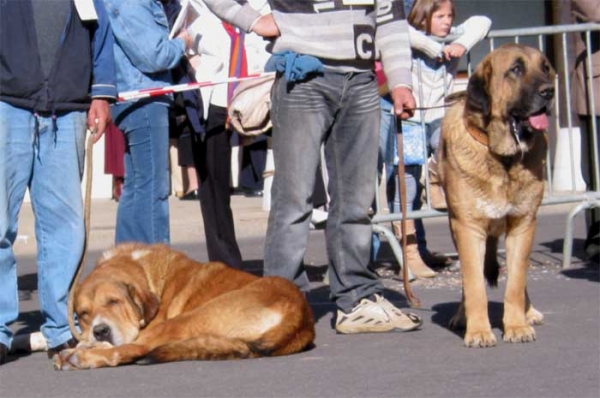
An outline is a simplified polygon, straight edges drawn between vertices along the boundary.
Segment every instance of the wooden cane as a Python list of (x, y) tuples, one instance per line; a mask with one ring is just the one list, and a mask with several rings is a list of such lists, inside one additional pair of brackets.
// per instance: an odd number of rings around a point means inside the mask
[(401, 215), (402, 213), (401, 226), (402, 237), (401, 241), (402, 251), (402, 275), (404, 288), (406, 296), (411, 306), (417, 308), (421, 306), (420, 300), (413, 294), (410, 284), (408, 268), (407, 251), (407, 228), (406, 224), (407, 210), (406, 187), (405, 176), (405, 169), (403, 151), (402, 121), (400, 117), (396, 116), (395, 120), (396, 124), (397, 142), (397, 154), (399, 159), (398, 164), (398, 188), (400, 199)]

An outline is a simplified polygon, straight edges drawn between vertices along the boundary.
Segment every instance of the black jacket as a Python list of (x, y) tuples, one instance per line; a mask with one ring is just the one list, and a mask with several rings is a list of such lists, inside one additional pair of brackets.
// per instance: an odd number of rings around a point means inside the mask
[[(63, 39), (58, 48), (54, 63), (47, 77), (43, 73), (39, 55), (31, 0), (9, 0), (0, 3), (0, 100), (15, 106), (42, 112), (56, 112), (88, 109), (91, 97), (114, 99), (116, 95), (114, 68), (114, 57), (112, 51), (112, 34), (103, 8), (96, 10), (99, 17), (98, 21), (81, 22), (72, 0), (70, 0), (70, 15), (64, 31)], [(92, 73), (100, 70), (102, 74), (95, 74), (92, 82)]]

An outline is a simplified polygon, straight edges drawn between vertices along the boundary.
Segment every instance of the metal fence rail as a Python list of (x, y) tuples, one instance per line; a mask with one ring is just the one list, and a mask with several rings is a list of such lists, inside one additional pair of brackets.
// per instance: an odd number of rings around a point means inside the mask
[[(552, 117), (554, 121), (549, 129), (550, 149), (548, 153), (546, 175), (546, 189), (541, 206), (572, 203), (573, 207), (566, 220), (565, 235), (563, 249), (563, 268), (569, 267), (571, 258), (573, 234), (573, 218), (582, 211), (594, 207), (600, 207), (600, 190), (591, 190), (577, 183), (581, 178), (581, 164), (575, 160), (580, 159), (581, 149), (578, 144), (579, 131), (573, 115), (571, 93), (571, 76), (570, 59), (573, 52), (573, 35), (582, 35), (587, 49), (587, 68), (592, 71), (591, 56), (591, 33), (600, 31), (600, 24), (584, 24), (565, 25), (499, 30), (492, 30), (478, 46), (487, 46), (490, 52), (502, 44), (510, 42), (529, 45), (548, 55), (554, 52), (554, 63), (564, 65), (558, 69), (555, 82), (556, 100)], [(398, 262), (402, 267), (402, 251), (389, 225), (391, 221), (401, 220), (402, 216), (398, 213), (389, 213), (387, 206), (382, 205), (383, 201), (377, 193), (377, 209), (372, 221), (374, 232), (385, 236)], [(406, 214), (409, 219), (439, 217), (447, 217), (446, 213), (431, 208), (429, 175), (426, 162), (423, 166), (424, 188), (428, 198), (422, 209), (410, 211)], [(590, 145), (594, 147), (591, 162), (593, 162), (595, 187), (600, 187), (600, 164), (598, 151), (599, 127), (592, 116)], [(569, 187), (556, 187), (554, 183), (558, 173), (565, 174), (563, 160), (565, 156), (569, 158), (567, 179), (571, 182)], [(592, 77), (588, 76), (589, 97), (587, 99), (591, 110), (600, 98), (594, 98)], [(472, 61), (468, 53), (467, 60), (467, 72), (470, 76), (472, 69)], [(562, 161), (560, 166), (552, 158)], [(452, 36), (443, 41), (453, 41)], [(560, 114), (563, 109), (566, 115)], [(418, 88), (415, 93), (422, 91)]]

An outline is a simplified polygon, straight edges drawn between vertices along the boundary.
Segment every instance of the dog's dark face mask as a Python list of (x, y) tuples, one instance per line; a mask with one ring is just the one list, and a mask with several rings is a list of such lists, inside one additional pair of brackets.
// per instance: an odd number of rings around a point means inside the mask
[(469, 81), (467, 91), (466, 114), (478, 115), (476, 122), (479, 127), (488, 134), (490, 152), (502, 156), (512, 156), (520, 152), (526, 152), (535, 135), (548, 129), (548, 114), (553, 104), (554, 94), (554, 71), (546, 57), (536, 49), (516, 44), (510, 44), (501, 47), (493, 54), (486, 57), (476, 69)]

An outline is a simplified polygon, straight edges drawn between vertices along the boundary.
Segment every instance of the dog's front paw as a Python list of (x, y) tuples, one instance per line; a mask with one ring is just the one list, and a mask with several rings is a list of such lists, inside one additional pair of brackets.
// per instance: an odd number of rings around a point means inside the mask
[(497, 341), (495, 336), (491, 330), (486, 330), (482, 331), (477, 331), (473, 332), (467, 331), (464, 338), (464, 343), (466, 347), (482, 348), (495, 346)]
[(70, 349), (64, 350), (59, 353), (53, 357), (54, 365), (55, 370), (73, 370), (82, 369), (81, 364), (79, 353), (83, 350), (75, 348), (76, 349)]
[(525, 342), (532, 342), (536, 340), (536, 336), (535, 331), (533, 327), (528, 325), (523, 326), (511, 327), (505, 327), (503, 339), (506, 342), (514, 343)]
[(544, 316), (541, 312), (537, 310), (532, 306), (530, 306), (526, 314), (526, 318), (529, 325), (539, 325), (543, 323), (544, 321)]

